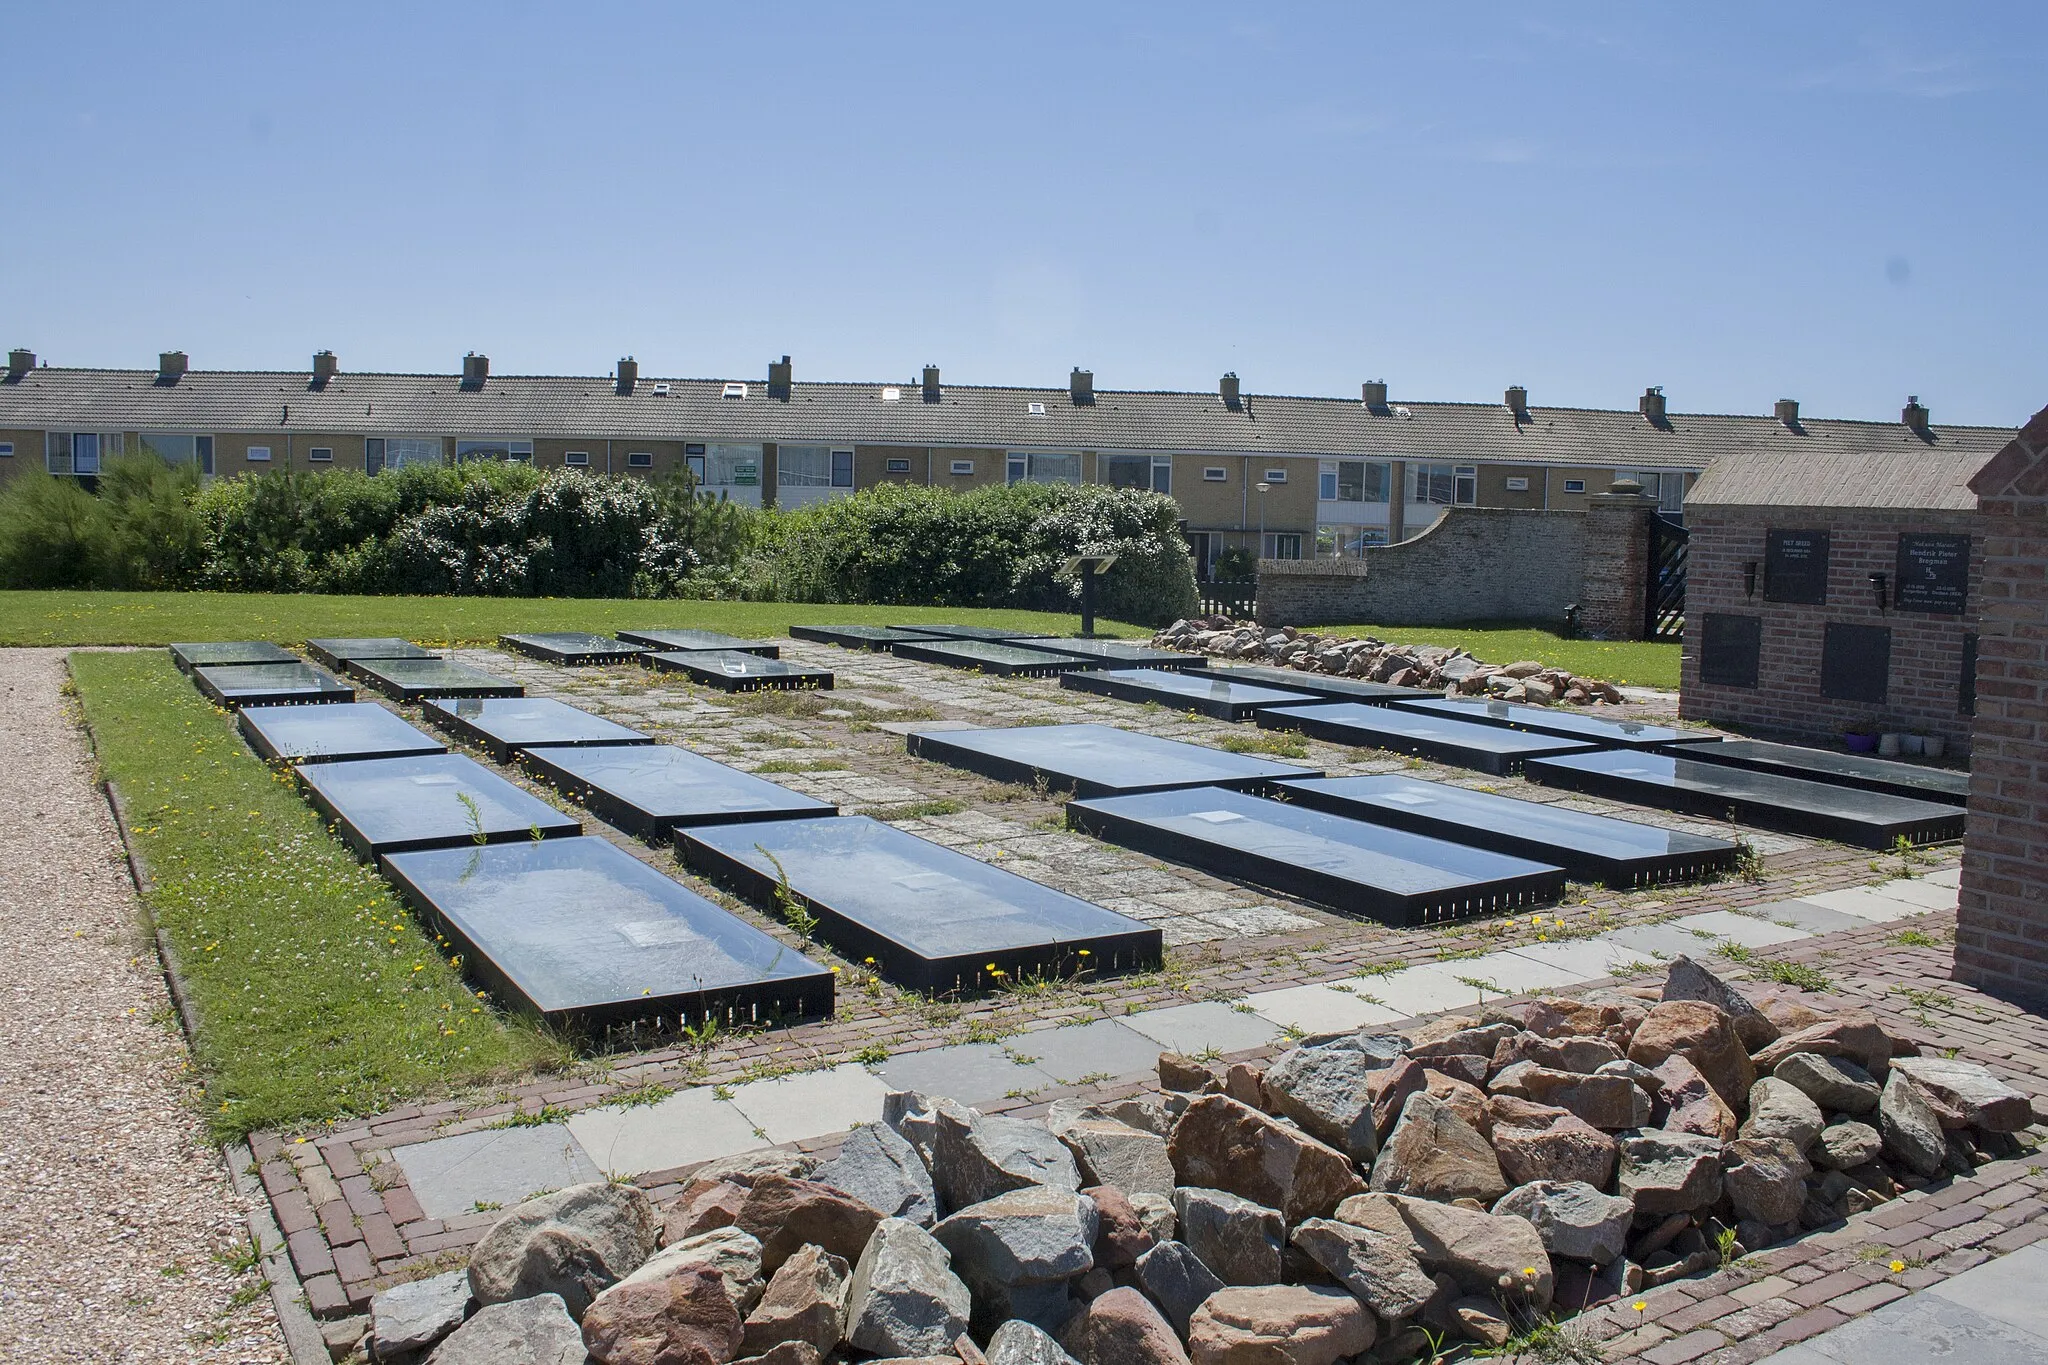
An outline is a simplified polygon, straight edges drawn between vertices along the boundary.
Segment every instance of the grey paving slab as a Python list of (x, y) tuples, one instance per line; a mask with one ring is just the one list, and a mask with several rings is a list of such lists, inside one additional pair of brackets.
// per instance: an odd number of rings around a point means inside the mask
[(1126, 1017), (1122, 1023), (1160, 1045), (1163, 1049), (1186, 1054), (1197, 1054), (1211, 1048), (1225, 1054), (1260, 1047), (1277, 1037), (1281, 1030), (1269, 1021), (1219, 1002), (1211, 1001), (1154, 1010)]
[(894, 1056), (874, 1068), (874, 1074), (893, 1090), (909, 1090), (974, 1105), (1005, 1098), (1014, 1093), (1029, 1093), (1053, 1084), (1053, 1078), (1038, 1068), (1017, 1063), (999, 1044), (974, 1043), (937, 1048)]
[(1009, 1050), (1064, 1085), (1078, 1084), (1084, 1077), (1114, 1077), (1155, 1072), (1160, 1045), (1116, 1020), (1098, 1020), (1087, 1024), (1033, 1031), (1010, 1039)]
[(1832, 1357), (1823, 1355), (1804, 1342), (1786, 1348), (1762, 1359), (1757, 1365), (1841, 1365)]
[(1803, 1343), (1833, 1365), (1980, 1365), (2038, 1365), (2048, 1357), (2048, 1340), (1938, 1294), (1922, 1292), (1894, 1302)]
[(1926, 913), (1924, 908), (1878, 892), (1868, 887), (1855, 887), (1800, 897), (1809, 904), (1851, 915), (1865, 922), (1884, 922)]
[(1606, 936), (1613, 942), (1647, 959), (1655, 957), (1667, 958), (1681, 954), (1696, 955), (1706, 949), (1711, 940), (1691, 933), (1670, 923), (1628, 927)]
[(1476, 1004), (1482, 999), (1480, 990), (1461, 981), (1457, 977), (1473, 975), (1471, 961), (1454, 961), (1409, 968), (1380, 977), (1366, 984), (1364, 989), (1402, 1017), (1418, 1017)]
[(1641, 960), (1643, 955), (1602, 935), (1586, 939), (1530, 943), (1507, 951), (1513, 955), (1529, 959), (1574, 974), (1585, 981), (1611, 976), (1621, 968)]
[[(2048, 1282), (2048, 1245), (2036, 1243), (1930, 1287), (1926, 1292), (1997, 1319), (2021, 1331), (2030, 1333), (2048, 1343), (2048, 1300), (2040, 1291)], [(2042, 1358), (2048, 1358), (2048, 1349), (2044, 1349)]]
[(634, 1176), (751, 1150), (764, 1145), (751, 1122), (731, 1103), (717, 1099), (710, 1086), (681, 1091), (654, 1104), (586, 1109), (575, 1114), (566, 1122), (570, 1132), (606, 1176)]
[(1851, 929), (1868, 928), (1868, 920), (1821, 907), (1802, 900), (1781, 900), (1746, 907), (1746, 912), (1768, 919), (1775, 923), (1788, 924), (1815, 934), (1829, 934)]
[(406, 1175), (412, 1193), (428, 1217), (445, 1219), (477, 1211), (479, 1205), (510, 1206), (539, 1193), (604, 1178), (603, 1174), (565, 1124), (553, 1123), (534, 1126), (484, 1130), (395, 1148), (392, 1155)]
[(1672, 922), (1675, 926), (1689, 932), (1703, 931), (1748, 947), (1765, 947), (1813, 936), (1807, 931), (1728, 911), (1722, 910), (1684, 917)]
[(1581, 983), (1592, 978), (1592, 974), (1578, 972), (1561, 963), (1530, 957), (1511, 951), (1502, 951), (1453, 964), (1454, 975), (1493, 983), (1495, 995), (1518, 995)]
[(881, 1118), (883, 1101), (892, 1087), (857, 1063), (847, 1063), (830, 1069), (754, 1082), (733, 1088), (730, 1102), (774, 1144), (836, 1133)]
[(1924, 879), (1901, 878), (1875, 884), (1868, 888), (1877, 894), (1900, 900), (1921, 909), (1932, 910), (1955, 909), (1958, 902), (1958, 889), (1954, 886), (1936, 884)]
[[(1312, 984), (1256, 993), (1246, 998), (1257, 1014), (1277, 1025), (1311, 1035), (1346, 1032), (1402, 1018), (1395, 1010), (1365, 1000), (1355, 991), (1325, 984)], [(1356, 990), (1371, 993), (1369, 985), (1361, 984)]]
[(1960, 867), (1949, 867), (1927, 874), (1922, 880), (1930, 884), (1953, 888), (1960, 887)]

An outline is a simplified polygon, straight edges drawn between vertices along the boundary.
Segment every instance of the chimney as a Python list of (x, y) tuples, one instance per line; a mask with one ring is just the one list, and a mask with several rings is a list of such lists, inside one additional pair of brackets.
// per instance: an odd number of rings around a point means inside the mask
[(175, 384), (186, 373), (188, 366), (188, 356), (182, 351), (167, 351), (160, 353), (159, 362), (158, 382), (162, 384)]
[(322, 350), (315, 353), (312, 359), (312, 384), (314, 388), (322, 388), (338, 374), (338, 359), (332, 350)]
[(771, 362), (769, 367), (768, 394), (770, 398), (785, 401), (790, 400), (792, 391), (792, 370), (791, 357), (785, 353), (779, 362)]
[(1092, 405), (1094, 401), (1093, 378), (1091, 371), (1075, 367), (1070, 373), (1070, 397), (1074, 406)]
[(1366, 407), (1376, 410), (1386, 408), (1388, 404), (1388, 386), (1385, 380), (1364, 381), (1361, 387), (1362, 401)]
[(1662, 425), (1666, 419), (1666, 400), (1660, 386), (1649, 386), (1639, 400), (1639, 411), (1654, 425)]
[(1930, 434), (1930, 414), (1928, 409), (1922, 405), (1916, 395), (1909, 395), (1906, 406), (1902, 409), (1901, 421), (1911, 430), (1917, 434), (1925, 436)]
[(1235, 372), (1228, 372), (1221, 377), (1219, 389), (1224, 406), (1233, 412), (1241, 408), (1240, 381)]
[(1799, 429), (1799, 403), (1797, 399), (1783, 398), (1776, 401), (1774, 405), (1774, 417), (1786, 427), (1795, 431)]
[(489, 375), (489, 358), (485, 355), (471, 352), (466, 354), (463, 363), (461, 387), (466, 390), (479, 390), (483, 388)]
[(632, 396), (638, 381), (639, 369), (636, 358), (629, 356), (620, 359), (617, 364), (615, 392), (620, 396)]
[(941, 398), (940, 370), (938, 366), (927, 364), (922, 371), (922, 385), (923, 401), (929, 403), (938, 403)]
[(1508, 387), (1505, 392), (1505, 405), (1518, 421), (1528, 414), (1528, 392), (1525, 386), (1516, 385)]
[(37, 367), (37, 358), (34, 352), (25, 348), (15, 348), (9, 352), (7, 375), (10, 381), (17, 381)]

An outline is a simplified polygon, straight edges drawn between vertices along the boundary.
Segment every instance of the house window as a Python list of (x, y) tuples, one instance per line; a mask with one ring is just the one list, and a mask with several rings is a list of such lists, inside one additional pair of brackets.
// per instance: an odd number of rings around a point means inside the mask
[(575, 467), (587, 467), (590, 462), (589, 451), (567, 451), (564, 455), (564, 465)]
[(197, 464), (203, 474), (212, 474), (213, 437), (173, 433), (145, 432), (139, 434), (139, 447), (142, 452), (155, 455), (170, 465)]
[(854, 452), (850, 450), (833, 450), (831, 454), (831, 487), (850, 489), (854, 486)]
[(1204, 468), (1202, 476), (1204, 481), (1211, 482), (1227, 482), (1227, 471), (1226, 467), (1209, 466)]
[(1426, 504), (1470, 506), (1476, 503), (1477, 467), (1423, 463), (1412, 466), (1410, 502)]
[(503, 438), (472, 438), (456, 440), (456, 459), (458, 463), (479, 460), (526, 463), (531, 461), (533, 454), (533, 441)]
[(1585, 490), (1585, 481), (1581, 479), (1566, 479), (1563, 484), (1563, 491), (1568, 494), (1583, 494)]
[(759, 444), (715, 443), (708, 446), (704, 458), (706, 466), (703, 482), (712, 486), (739, 487), (756, 487), (760, 485), (762, 448)]
[(973, 460), (969, 459), (952, 460), (949, 467), (951, 474), (958, 476), (969, 476), (975, 473), (975, 465)]
[(686, 443), (684, 448), (686, 465), (693, 485), (702, 485), (706, 480), (706, 446), (698, 443)]
[(1302, 556), (1302, 535), (1298, 533), (1285, 533), (1273, 532), (1265, 534), (1262, 552), (1264, 558), (1280, 560), (1299, 560)]
[(781, 445), (778, 450), (777, 473), (777, 484), (782, 487), (830, 487), (832, 479), (832, 453), (827, 447), (813, 446)]
[(653, 453), (646, 451), (628, 452), (627, 461), (628, 468), (650, 469), (653, 464)]
[(309, 462), (322, 462), (331, 463), (334, 458), (334, 450), (330, 447), (310, 447), (307, 456)]
[(908, 473), (910, 469), (910, 459), (902, 457), (891, 457), (886, 460), (885, 470), (890, 473)]
[(445, 450), (440, 437), (422, 438), (388, 437), (383, 439), (383, 467), (394, 469), (417, 465), (439, 465), (445, 463)]
[(1318, 485), (1318, 499), (1324, 501), (1335, 501), (1338, 495), (1338, 474), (1335, 469), (1325, 469), (1319, 472)]
[(1149, 489), (1151, 482), (1151, 461), (1149, 457), (1137, 455), (1113, 455), (1101, 457), (1101, 482), (1113, 488)]
[(1685, 474), (1675, 471), (1628, 471), (1616, 470), (1616, 479), (1633, 479), (1641, 484), (1645, 492), (1658, 500), (1659, 511), (1672, 516), (1682, 514), (1685, 485)]
[(247, 462), (269, 462), (271, 458), (271, 448), (267, 446), (259, 446), (253, 445), (246, 448), (245, 457)]
[(1513, 492), (1527, 492), (1529, 487), (1529, 481), (1527, 477), (1507, 477), (1504, 484), (1506, 491)]
[(1390, 466), (1384, 462), (1346, 461), (1324, 461), (1319, 468), (1318, 495), (1320, 500), (1371, 503), (1384, 503), (1389, 500)]
[(1279, 484), (1287, 482), (1288, 471), (1284, 468), (1270, 468), (1264, 471), (1263, 480), (1268, 483)]
[(1360, 558), (1366, 547), (1387, 544), (1386, 528), (1349, 525), (1319, 525), (1316, 530), (1315, 554), (1319, 558)]
[(1026, 453), (1012, 452), (1007, 457), (1007, 482), (1061, 483), (1076, 484), (1081, 483), (1081, 456), (1077, 453), (1041, 452)]
[(12, 442), (0, 442), (0, 458), (12, 458), (16, 452)]
[(46, 467), (50, 473), (61, 475), (95, 475), (99, 472), (102, 443), (102, 435), (95, 433), (50, 432), (46, 434)]

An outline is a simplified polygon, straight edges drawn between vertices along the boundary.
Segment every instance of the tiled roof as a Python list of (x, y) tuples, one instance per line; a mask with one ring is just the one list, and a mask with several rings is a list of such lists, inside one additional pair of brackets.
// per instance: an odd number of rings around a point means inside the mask
[(1688, 510), (1710, 506), (1975, 510), (1978, 501), (1969, 481), (1996, 454), (1999, 447), (1972, 443), (1913, 440), (1911, 448), (1896, 450), (1822, 450), (1809, 459), (1790, 462), (1771, 450), (1737, 450), (1717, 459), (1685, 496)]
[[(947, 385), (937, 403), (926, 403), (916, 382), (902, 384), (897, 401), (883, 400), (884, 384), (797, 383), (788, 401), (769, 397), (764, 383), (749, 380), (747, 398), (722, 398), (727, 380), (642, 378), (631, 396), (618, 396), (609, 377), (495, 376), (471, 392), (453, 375), (341, 374), (316, 391), (305, 373), (190, 371), (175, 384), (158, 384), (156, 372), (47, 368), (0, 385), (0, 427), (500, 436), (581, 439), (805, 442), (1354, 456), (1634, 468), (1697, 469), (1734, 450), (1807, 461), (1824, 455), (1928, 452), (1930, 445), (1898, 423), (1808, 421), (1797, 435), (1772, 417), (1674, 414), (1657, 426), (1635, 411), (1534, 407), (1517, 419), (1501, 404), (1399, 402), (1375, 410), (1349, 399), (1250, 395), (1233, 411), (1214, 393), (1099, 390), (1092, 404), (1075, 406), (1067, 390)], [(1936, 427), (1932, 449), (1979, 452), (1986, 460), (2013, 437), (2012, 429)]]

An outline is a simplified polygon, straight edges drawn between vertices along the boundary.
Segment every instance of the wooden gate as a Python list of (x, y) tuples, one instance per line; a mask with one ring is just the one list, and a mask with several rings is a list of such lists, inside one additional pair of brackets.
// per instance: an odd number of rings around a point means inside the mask
[(1685, 526), (1653, 514), (1647, 523), (1648, 561), (1645, 585), (1643, 632), (1645, 638), (1653, 640), (1675, 640), (1682, 637), (1684, 622), (1689, 533)]

